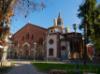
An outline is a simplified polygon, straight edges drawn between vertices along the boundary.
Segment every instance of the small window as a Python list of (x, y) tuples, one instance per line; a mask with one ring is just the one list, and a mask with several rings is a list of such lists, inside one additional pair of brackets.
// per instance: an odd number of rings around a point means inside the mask
[(52, 40), (51, 38), (49, 41), (49, 44), (53, 44), (54, 42), (53, 38)]
[(29, 39), (29, 33), (26, 34), (26, 39)]
[(41, 46), (43, 43), (43, 38), (39, 38), (39, 41), (38, 41)]
[(17, 46), (18, 45), (18, 41), (15, 41), (14, 45)]
[(60, 47), (63, 49), (61, 50), (66, 50), (66, 47), (64, 46)]
[(22, 38), (22, 41), (24, 41), (24, 35)]
[(49, 51), (49, 56), (53, 56), (53, 48), (50, 48)]
[(34, 40), (34, 35), (33, 36), (32, 34), (31, 39)]
[(53, 31), (54, 30), (51, 30), (51, 34)]

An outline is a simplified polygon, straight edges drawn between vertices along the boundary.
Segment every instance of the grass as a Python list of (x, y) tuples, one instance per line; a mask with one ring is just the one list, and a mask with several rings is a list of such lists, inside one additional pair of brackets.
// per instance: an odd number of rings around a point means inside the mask
[(12, 67), (0, 67), (0, 74), (3, 74), (9, 71)]
[(75, 71), (79, 70), (80, 72), (81, 73), (86, 72), (90, 72), (98, 74), (100, 74), (100, 66), (90, 64), (86, 65), (78, 64), (80, 65), (74, 64), (60, 64), (46, 63), (33, 63), (34, 66), (39, 70), (44, 72), (48, 72), (53, 69), (61, 70), (65, 70), (66, 72), (70, 72), (67, 74), (74, 74)]

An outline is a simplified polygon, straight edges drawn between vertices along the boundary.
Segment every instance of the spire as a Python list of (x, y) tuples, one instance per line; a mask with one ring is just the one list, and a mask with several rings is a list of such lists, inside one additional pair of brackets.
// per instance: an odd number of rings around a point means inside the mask
[(59, 18), (61, 18), (60, 11), (58, 17)]
[(63, 24), (62, 19), (60, 15), (60, 11), (57, 19), (57, 25), (61, 26)]

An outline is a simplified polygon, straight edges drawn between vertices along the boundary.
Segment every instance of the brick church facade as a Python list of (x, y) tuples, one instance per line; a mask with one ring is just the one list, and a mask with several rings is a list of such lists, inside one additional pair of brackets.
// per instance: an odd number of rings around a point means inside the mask
[[(12, 39), (13, 43), (10, 48), (10, 53), (9, 57), (13, 58), (17, 58), (22, 59), (26, 58), (31, 59), (35, 57), (33, 56), (39, 56), (37, 57), (42, 56), (43, 56), (45, 55), (40, 52), (45, 52), (44, 51), (44, 47), (45, 48), (44, 44), (47, 31), (48, 30), (39, 26), (37, 26), (29, 23), (27, 24), (12, 36)], [(38, 52), (38, 53), (34, 50), (38, 49), (37, 50), (40, 48), (41, 48)], [(36, 55), (33, 54), (36, 53)], [(40, 53), (41, 53), (41, 55), (39, 54)]]

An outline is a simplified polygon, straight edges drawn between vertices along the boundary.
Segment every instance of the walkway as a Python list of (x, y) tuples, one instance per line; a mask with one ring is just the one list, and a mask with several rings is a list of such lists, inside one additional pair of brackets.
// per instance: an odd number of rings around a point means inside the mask
[(18, 61), (15, 63), (14, 62), (15, 66), (14, 69), (13, 67), (11, 71), (6, 74), (46, 74), (44, 73), (38, 72), (34, 66), (28, 61), (29, 62), (21, 61), (22, 62)]

